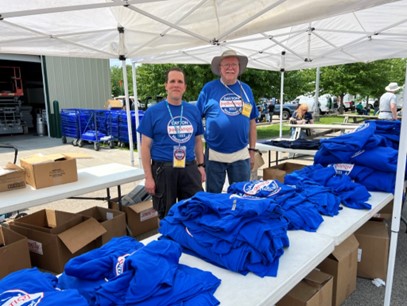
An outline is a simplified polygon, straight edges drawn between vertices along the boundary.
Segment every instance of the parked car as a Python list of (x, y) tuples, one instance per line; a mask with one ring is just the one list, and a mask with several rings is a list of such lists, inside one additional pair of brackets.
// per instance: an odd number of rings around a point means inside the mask
[[(282, 118), (283, 120), (287, 120), (290, 118), (297, 108), (299, 104), (288, 102), (287, 102), (283, 104)], [(275, 104), (275, 106), (273, 114), (276, 115), (280, 115), (281, 104)]]

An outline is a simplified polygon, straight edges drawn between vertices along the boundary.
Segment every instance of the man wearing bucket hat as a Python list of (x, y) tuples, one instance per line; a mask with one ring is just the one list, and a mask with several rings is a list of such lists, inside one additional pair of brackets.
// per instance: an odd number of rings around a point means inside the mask
[(397, 120), (397, 97), (395, 94), (400, 88), (396, 82), (392, 82), (387, 86), (385, 87), (386, 93), (383, 94), (380, 99), (379, 106), (379, 112), (380, 110), (378, 117), (379, 119), (392, 120)]
[(220, 76), (220, 79), (214, 80), (205, 84), (198, 97), (197, 106), (202, 116), (205, 120), (206, 128), (204, 133), (206, 144), (205, 156), (206, 168), (206, 191), (214, 193), (221, 193), (227, 173), (229, 184), (237, 182), (250, 180), (250, 170), (254, 163), (255, 146), (257, 141), (256, 120), (258, 113), (251, 87), (237, 79), (245, 71), (248, 61), (246, 56), (238, 55), (234, 50), (226, 50), (219, 56), (214, 57), (211, 64), (211, 69), (214, 74)]

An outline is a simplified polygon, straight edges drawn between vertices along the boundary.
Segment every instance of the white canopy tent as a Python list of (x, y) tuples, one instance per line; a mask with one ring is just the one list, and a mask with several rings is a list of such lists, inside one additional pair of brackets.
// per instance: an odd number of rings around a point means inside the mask
[(133, 58), (199, 46), (216, 45), (237, 38), (264, 33), (273, 29), (279, 29), (345, 13), (350, 13), (358, 10), (392, 2), (388, 0), (345, 0), (341, 1), (323, 0), (274, 0), (270, 1), (258, 0), (133, 0), (72, 0), (68, 1), (58, 0), (26, 0), (14, 1), (0, 0), (0, 53), (36, 54), (62, 56), (102, 58), (118, 58), (119, 37), (117, 27), (123, 27), (126, 38), (126, 49), (124, 55), (128, 58)]
[[(126, 0), (72, 0), (68, 2), (60, 0), (26, 0), (12, 1), (0, 0), (0, 53), (101, 58), (120, 58), (124, 66), (126, 57), (140, 62), (209, 63), (213, 56), (221, 54), (221, 49), (232, 48), (249, 57), (249, 67), (271, 70), (292, 70), (355, 62), (363, 62), (386, 58), (405, 57), (407, 52), (407, 19), (406, 15), (407, 1), (371, 0), (276, 0), (272, 1), (256, 0)], [(403, 114), (402, 128), (392, 228), (391, 247), (385, 304), (389, 306), (401, 210), (401, 195), (404, 178), (406, 151), (406, 114)], [(287, 52), (282, 61), (282, 52)], [(128, 106), (128, 91), (126, 97)]]

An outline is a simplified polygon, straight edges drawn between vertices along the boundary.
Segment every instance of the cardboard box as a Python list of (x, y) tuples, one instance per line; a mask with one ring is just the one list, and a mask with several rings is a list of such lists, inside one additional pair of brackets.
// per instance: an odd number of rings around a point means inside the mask
[(122, 101), (120, 100), (113, 99), (109, 99), (105, 102), (104, 107), (106, 109), (122, 109), (123, 107), (124, 106)]
[(0, 168), (0, 192), (8, 191), (17, 189), (24, 188), (26, 187), (25, 178), (25, 170), (22, 168), (14, 164), (10, 163), (9, 163), (4, 167)]
[(386, 281), (388, 260), (389, 244), (389, 231), (385, 221), (369, 221), (354, 233), (359, 242), (357, 275), (361, 277), (370, 279), (379, 278)]
[[(159, 222), (158, 215), (157, 211), (153, 207), (152, 200), (148, 200), (133, 205), (127, 206), (122, 206), (122, 210), (126, 213), (126, 218), (128, 226), (132, 236), (137, 236), (142, 234), (153, 230), (158, 228)], [(118, 209), (119, 205), (118, 206), (117, 198), (112, 206), (114, 209)]]
[(388, 204), (381, 209), (378, 213), (373, 216), (374, 218), (379, 219), (385, 220), (387, 223), (387, 224), (391, 225), (391, 221), (393, 212), (393, 204), (394, 200), (391, 200)]
[(66, 230), (80, 223), (82, 219), (80, 215), (75, 214), (67, 212), (48, 209), (44, 209), (39, 211), (22, 217), (14, 220), (14, 224), (22, 226), (49, 233), (58, 233), (62, 231)]
[(296, 286), (285, 296), (275, 305), (279, 306), (331, 306), (332, 301), (333, 281), (333, 277), (326, 273), (316, 270), (314, 270), (308, 275)]
[(352, 235), (339, 245), (335, 247), (335, 249), (318, 267), (320, 270), (333, 276), (333, 284), (332, 305), (335, 306), (341, 305), (346, 298), (356, 289), (357, 261), (358, 242), (354, 235)]
[(285, 162), (272, 167), (263, 169), (263, 180), (277, 180), (283, 183), (284, 183), (284, 179), (285, 175), (292, 172), (296, 170), (302, 169), (306, 165), (289, 162)]
[[(66, 262), (70, 259), (76, 256), (98, 247), (96, 239), (106, 233), (106, 230), (97, 220), (80, 215), (71, 214), (71, 218), (68, 217), (69, 213), (47, 210), (42, 210), (14, 221), (10, 223), (10, 228), (28, 238), (28, 244), (32, 265), (56, 273), (62, 273)], [(29, 221), (33, 222), (31, 225)]]
[(0, 279), (10, 273), (18, 270), (27, 268), (31, 268), (31, 264), (28, 246), (27, 238), (5, 227), (0, 226), (0, 263), (1, 261), (0, 270)]
[(73, 157), (67, 154), (58, 154), (42, 155), (38, 154), (25, 158), (20, 159), (20, 163), (26, 172), (26, 183), (37, 189), (76, 181), (78, 180), (76, 158)]
[(110, 209), (96, 206), (80, 212), (78, 214), (94, 218), (106, 229), (106, 233), (99, 238), (101, 246), (111, 240), (110, 239), (114, 237), (118, 237), (127, 235), (126, 226), (126, 214), (121, 211)]

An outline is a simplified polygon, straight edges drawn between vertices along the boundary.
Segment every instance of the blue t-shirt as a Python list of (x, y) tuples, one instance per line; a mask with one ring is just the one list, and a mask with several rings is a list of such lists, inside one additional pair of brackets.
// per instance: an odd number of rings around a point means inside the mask
[[(186, 160), (191, 161), (195, 160), (195, 137), (203, 134), (203, 127), (201, 118), (197, 109), (194, 105), (182, 101), (182, 106), (175, 106), (168, 103), (166, 99), (151, 107), (146, 111), (138, 129), (138, 132), (152, 139), (151, 160), (173, 162), (173, 150), (176, 145), (186, 146)], [(180, 125), (181, 109), (183, 110), (181, 123)], [(167, 109), (167, 104), (170, 110)]]
[[(218, 79), (205, 84), (198, 98), (197, 105), (202, 117), (205, 117), (206, 122), (205, 137), (206, 142), (210, 149), (223, 153), (232, 153), (242, 149), (248, 145), (249, 141), (249, 136), (250, 120), (257, 118), (258, 112), (251, 88), (246, 84), (239, 81), (232, 85), (228, 85), (228, 88)], [(251, 103), (251, 112), (249, 117), (242, 114), (243, 107), (243, 103)]]

